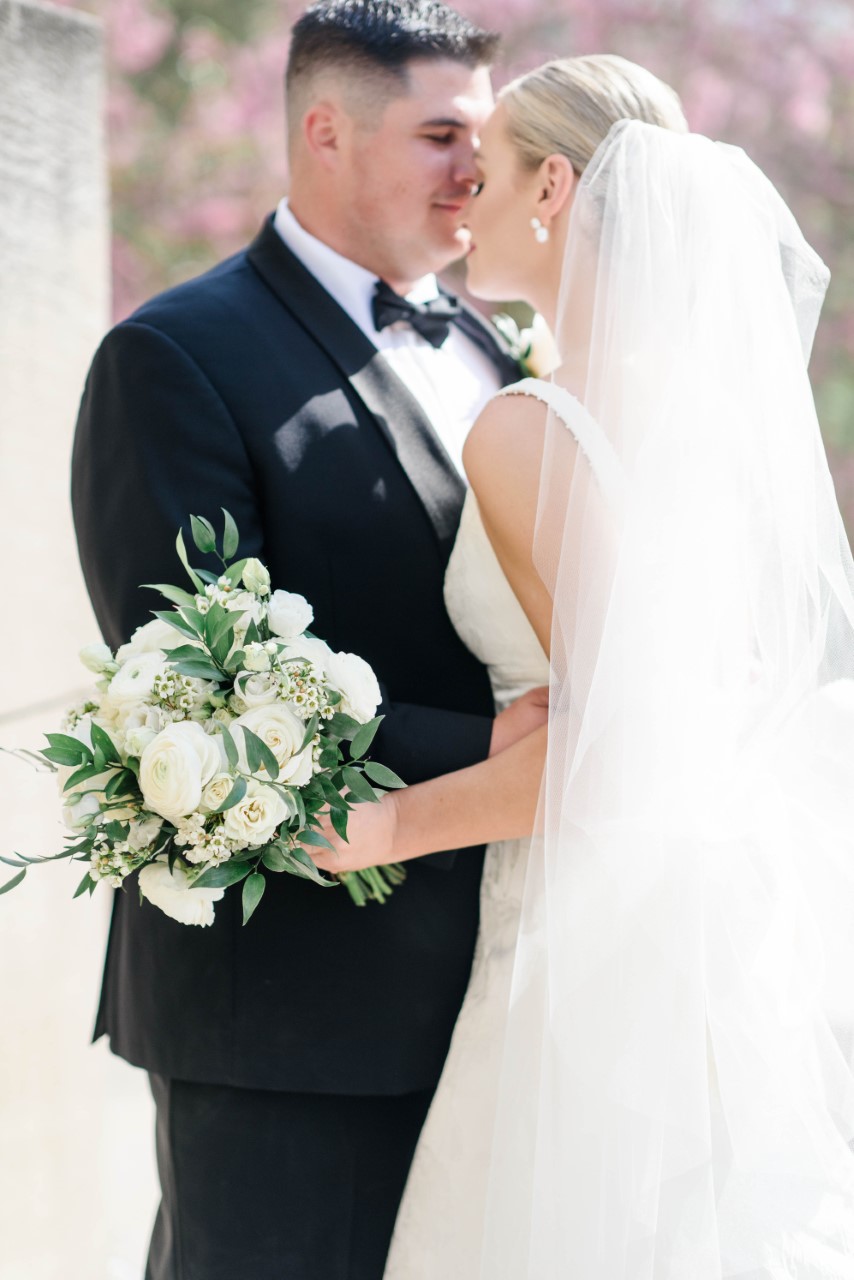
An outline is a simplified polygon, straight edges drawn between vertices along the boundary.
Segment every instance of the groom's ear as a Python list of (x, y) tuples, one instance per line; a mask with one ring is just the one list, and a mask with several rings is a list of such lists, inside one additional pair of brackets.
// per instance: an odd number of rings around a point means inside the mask
[(317, 101), (310, 107), (303, 118), (302, 129), (305, 147), (311, 156), (325, 168), (331, 169), (336, 167), (346, 124), (348, 119), (338, 103), (330, 99)]
[(546, 158), (541, 164), (539, 173), (538, 208), (538, 215), (547, 226), (573, 199), (578, 177), (567, 157), (559, 154), (555, 154)]

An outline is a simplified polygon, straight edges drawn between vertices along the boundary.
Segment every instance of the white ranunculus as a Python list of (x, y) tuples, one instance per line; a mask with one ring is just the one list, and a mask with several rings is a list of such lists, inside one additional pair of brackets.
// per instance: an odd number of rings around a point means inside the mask
[(101, 642), (86, 645), (79, 652), (79, 659), (87, 669), (96, 674), (102, 674), (108, 671), (115, 670), (115, 661), (111, 651), (107, 645)]
[(314, 637), (301, 636), (286, 645), (281, 655), (282, 661), (292, 661), (300, 659), (310, 662), (325, 676), (329, 660), (334, 656), (333, 652), (325, 641)]
[(314, 616), (312, 607), (302, 595), (277, 589), (272, 595), (267, 607), (268, 623), (271, 631), (285, 639), (290, 640), (300, 636), (312, 623)]
[(173, 821), (198, 809), (203, 787), (221, 770), (221, 746), (195, 722), (183, 721), (166, 728), (146, 747), (140, 760), (139, 783), (147, 808)]
[(133, 654), (121, 665), (108, 686), (107, 697), (112, 704), (117, 707), (127, 703), (138, 703), (144, 701), (151, 696), (155, 678), (159, 675), (165, 674), (169, 669), (163, 654), (160, 650)]
[(142, 868), (138, 876), (140, 890), (143, 896), (167, 915), (182, 924), (202, 926), (211, 926), (214, 920), (214, 903), (223, 898), (224, 889), (191, 888), (187, 873), (176, 863), (171, 874), (166, 860), (159, 859)]
[(132, 656), (176, 648), (180, 645), (195, 642), (171, 625), (158, 618), (153, 619), (135, 630), (129, 642), (119, 648), (116, 655), (117, 660), (122, 663)]
[(250, 779), (245, 797), (226, 811), (223, 826), (223, 833), (226, 839), (242, 846), (260, 846), (271, 840), (281, 823), (292, 816), (291, 808), (283, 796), (274, 788)]
[(242, 581), (247, 590), (256, 594), (265, 595), (269, 593), (271, 582), (268, 570), (258, 559), (250, 558), (245, 563), (242, 574)]
[(246, 709), (268, 705), (276, 700), (280, 686), (279, 682), (275, 676), (265, 673), (243, 672), (235, 678), (235, 692), (242, 701)]
[(374, 671), (367, 662), (357, 655), (344, 652), (332, 653), (326, 667), (328, 681), (343, 695), (339, 710), (365, 724), (374, 717), (381, 698), (381, 692)]
[(561, 363), (560, 354), (548, 324), (541, 314), (535, 313), (531, 327), (522, 331), (521, 336), (524, 345), (528, 347), (528, 354), (525, 359), (525, 364), (532, 377), (547, 378)]
[(308, 781), (311, 776), (311, 747), (298, 754), (305, 732), (305, 724), (282, 703), (273, 703), (268, 705), (252, 708), (238, 718), (232, 728), (241, 756), (241, 767), (245, 769), (245, 740), (242, 733), (237, 732), (239, 726), (245, 727), (261, 739), (272, 752), (279, 766), (278, 782), (304, 785), (296, 780), (305, 774), (304, 756), (309, 755), (309, 768), (304, 780)]
[(218, 810), (228, 796), (234, 785), (235, 780), (229, 773), (218, 773), (211, 779), (203, 789), (200, 807), (202, 811), (211, 812)]

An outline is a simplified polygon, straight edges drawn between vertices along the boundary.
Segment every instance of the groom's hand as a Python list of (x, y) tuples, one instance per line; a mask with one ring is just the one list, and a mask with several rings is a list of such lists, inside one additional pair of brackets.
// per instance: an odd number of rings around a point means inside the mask
[(526, 692), (498, 714), (494, 721), (489, 753), (491, 757), (505, 750), (547, 723), (548, 717), (549, 686), (539, 686)]

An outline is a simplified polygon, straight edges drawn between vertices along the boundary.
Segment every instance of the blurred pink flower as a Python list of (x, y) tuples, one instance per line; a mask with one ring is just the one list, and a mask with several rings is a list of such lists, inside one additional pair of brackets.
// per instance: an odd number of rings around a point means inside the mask
[(107, 26), (110, 53), (117, 67), (126, 74), (133, 75), (148, 70), (159, 62), (171, 42), (175, 29), (175, 18), (164, 10), (144, 0), (111, 0), (104, 14)]

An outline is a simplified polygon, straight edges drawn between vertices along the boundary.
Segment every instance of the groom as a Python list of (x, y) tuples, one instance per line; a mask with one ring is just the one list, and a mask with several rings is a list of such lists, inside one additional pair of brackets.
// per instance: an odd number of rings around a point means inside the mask
[[(137, 584), (181, 580), (173, 541), (192, 511), (216, 521), (229, 509), (242, 532), (239, 554), (263, 558), (276, 586), (303, 593), (314, 605), (316, 631), (334, 646), (364, 655), (383, 681), (385, 720), (375, 754), (412, 782), (475, 763), (490, 752), (493, 710), (486, 672), (457, 639), (444, 609), (441, 583), (465, 496), (459, 456), (466, 431), (484, 401), (518, 371), (490, 328), (437, 289), (433, 275), (466, 249), (459, 213), (474, 183), (473, 146), (492, 101), (487, 67), (497, 40), (433, 0), (320, 0), (294, 27), (287, 78), (291, 191), (248, 248), (199, 278), (151, 301), (108, 335), (95, 358), (83, 397), (73, 455), (73, 506), (84, 574), (104, 637), (116, 647), (159, 606), (159, 597)], [(129, 890), (116, 895), (96, 1035), (108, 1034), (113, 1051), (149, 1072), (157, 1107), (157, 1152), (163, 1195), (151, 1244), (147, 1280), (380, 1280), (402, 1187), (466, 986), (477, 927), (481, 850), (424, 859), (386, 905), (355, 909), (348, 896), (284, 876), (274, 878), (250, 926), (241, 928), (239, 894), (225, 895), (210, 930), (180, 926)]]

